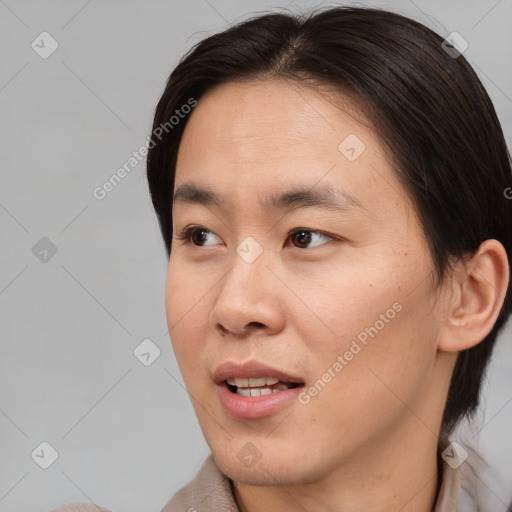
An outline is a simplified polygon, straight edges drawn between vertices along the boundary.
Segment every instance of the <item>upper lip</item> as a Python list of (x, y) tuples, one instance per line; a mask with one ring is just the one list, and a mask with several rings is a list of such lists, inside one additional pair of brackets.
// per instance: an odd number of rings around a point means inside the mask
[(214, 370), (213, 377), (216, 384), (221, 384), (226, 380), (232, 378), (253, 378), (266, 376), (276, 378), (283, 382), (304, 384), (304, 380), (299, 377), (289, 374), (282, 370), (269, 366), (265, 363), (253, 360), (250, 361), (239, 363), (232, 361), (228, 361), (221, 364)]

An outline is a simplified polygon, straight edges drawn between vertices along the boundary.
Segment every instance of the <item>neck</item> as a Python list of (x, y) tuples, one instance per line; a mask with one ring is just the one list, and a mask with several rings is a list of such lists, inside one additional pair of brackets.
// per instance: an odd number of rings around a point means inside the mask
[(264, 512), (275, 509), (285, 512), (294, 512), (298, 510), (314, 510), (318, 512), (360, 512), (371, 510), (382, 512), (432, 512), (438, 495), (441, 481), (442, 461), (439, 455), (437, 438), (429, 428), (419, 428), (417, 418), (410, 420), (407, 436), (402, 430), (391, 435), (395, 439), (381, 439), (378, 446), (373, 446), (359, 453), (355, 460), (345, 461), (322, 478), (303, 484), (283, 486), (251, 486), (233, 482), (233, 493), (240, 512)]

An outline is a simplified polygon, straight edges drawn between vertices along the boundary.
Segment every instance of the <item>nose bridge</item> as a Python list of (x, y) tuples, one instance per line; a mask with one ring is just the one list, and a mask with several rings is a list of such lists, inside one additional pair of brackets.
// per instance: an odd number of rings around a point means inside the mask
[(212, 313), (211, 319), (215, 327), (222, 326), (223, 330), (238, 334), (243, 334), (250, 324), (267, 327), (274, 331), (280, 327), (282, 320), (282, 315), (274, 293), (275, 287), (270, 281), (275, 278), (268, 268), (270, 262), (267, 254), (262, 245), (254, 237), (248, 236), (236, 248), (236, 252), (232, 258), (230, 267), (222, 280), (221, 287), (216, 299)]
[(261, 257), (265, 251), (264, 250), (262, 243), (258, 242), (253, 236), (249, 235), (248, 234), (236, 248), (236, 253), (246, 264), (251, 265), (259, 259), (263, 259)]
[(238, 245), (232, 259), (231, 267), (228, 271), (224, 285), (229, 288), (231, 294), (233, 291), (232, 286), (244, 288), (244, 296), (248, 292), (256, 292), (257, 285), (261, 285), (272, 275), (266, 267), (269, 263), (267, 253), (264, 249), (263, 244), (259, 242), (252, 236), (247, 236)]

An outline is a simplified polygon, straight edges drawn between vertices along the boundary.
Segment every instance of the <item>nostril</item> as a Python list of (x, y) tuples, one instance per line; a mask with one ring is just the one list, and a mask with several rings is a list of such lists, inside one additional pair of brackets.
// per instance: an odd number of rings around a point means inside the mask
[(228, 333), (229, 331), (222, 325), (220, 324), (218, 324), (218, 327), (222, 334), (223, 335), (229, 334)]
[(231, 329), (227, 328), (220, 323), (216, 323), (216, 328), (221, 336), (225, 336), (229, 334), (243, 336), (247, 336), (248, 332), (255, 328), (261, 329), (266, 327), (265, 323), (257, 322), (251, 322), (247, 324), (243, 329), (239, 330), (234, 327)]

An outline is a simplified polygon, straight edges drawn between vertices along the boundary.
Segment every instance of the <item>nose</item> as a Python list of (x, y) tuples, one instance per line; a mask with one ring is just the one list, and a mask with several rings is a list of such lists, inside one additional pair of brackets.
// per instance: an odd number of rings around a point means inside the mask
[(270, 264), (262, 253), (255, 261), (249, 263), (237, 254), (234, 255), (232, 266), (222, 279), (219, 292), (209, 319), (210, 325), (222, 336), (246, 337), (263, 333), (267, 335), (275, 334), (282, 330), (285, 316), (282, 311), (279, 291), (282, 285), (268, 265)]

